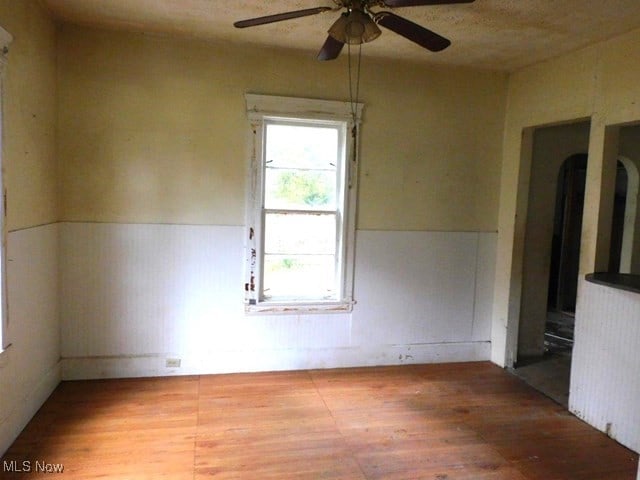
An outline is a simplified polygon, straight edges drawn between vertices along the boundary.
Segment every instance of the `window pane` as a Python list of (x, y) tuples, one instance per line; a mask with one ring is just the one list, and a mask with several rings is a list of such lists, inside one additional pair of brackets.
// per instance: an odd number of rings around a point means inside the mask
[(266, 254), (264, 260), (264, 296), (268, 298), (277, 299), (278, 297), (316, 299), (332, 299), (336, 297), (335, 280), (335, 259), (333, 255), (272, 255)]
[(266, 152), (265, 164), (269, 167), (275, 168), (314, 169), (335, 169), (336, 160), (338, 156), (338, 129), (334, 127), (289, 125), (268, 124), (266, 131)]
[(338, 203), (343, 200), (345, 193), (344, 177), (345, 123), (331, 121), (265, 119), (263, 140), (260, 207), (261, 233), (258, 237), (262, 257), (259, 261), (259, 291), (262, 296), (258, 301), (267, 300), (275, 302), (336, 300), (341, 296), (342, 266), (337, 264), (343, 258), (338, 253), (338, 246), (342, 245), (342, 226), (336, 224), (341, 218)]
[(267, 168), (265, 175), (265, 207), (271, 209), (312, 209), (331, 210), (336, 208), (336, 171), (318, 170), (283, 169)]
[(302, 254), (311, 255), (334, 255), (336, 247), (336, 222), (334, 214), (273, 214), (267, 213), (265, 217), (265, 254), (298, 255)]

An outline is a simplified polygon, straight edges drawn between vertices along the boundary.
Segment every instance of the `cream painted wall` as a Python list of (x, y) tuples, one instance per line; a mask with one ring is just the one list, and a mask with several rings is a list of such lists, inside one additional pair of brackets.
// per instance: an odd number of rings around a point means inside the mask
[(56, 55), (55, 26), (36, 0), (0, 0), (0, 25), (13, 35), (14, 40), (10, 47), (3, 94), (3, 145), (2, 160), (8, 200), (7, 273), (9, 315), (7, 336), (11, 346), (0, 354), (0, 455), (5, 451), (60, 381), (60, 331), (58, 307), (58, 227), (54, 223), (58, 219), (57, 196), (56, 131)]
[[(244, 220), (244, 184), (246, 167), (247, 123), (243, 106), (244, 92), (336, 99), (348, 99), (347, 69), (345, 57), (335, 62), (318, 63), (311, 55), (293, 54), (221, 44), (217, 45), (124, 33), (96, 31), (64, 25), (59, 36), (59, 142), (62, 194), (62, 219), (68, 221), (241, 225)], [(432, 69), (400, 63), (382, 63), (364, 58), (362, 67), (361, 100), (366, 104), (361, 146), (361, 175), (358, 225), (359, 229), (404, 230), (490, 231), (496, 230), (501, 140), (505, 105), (506, 79), (504, 74), (456, 69)]]
[[(361, 91), (365, 107), (361, 141), (359, 209), (353, 312), (340, 315), (245, 315), (243, 311), (242, 248), (249, 135), (244, 92), (344, 100), (348, 97), (347, 59), (321, 64), (311, 55), (63, 26), (59, 38), (59, 151), (62, 192), (61, 267), (63, 378), (305, 368), (487, 359), (494, 253), (501, 140), (507, 81), (505, 74), (363, 60)], [(185, 360), (181, 371), (166, 369), (164, 359), (170, 355)]]
[(55, 134), (56, 112), (56, 55), (55, 26), (36, 1), (0, 0), (0, 24), (15, 37), (10, 49), (5, 87), (3, 165), (5, 171), (4, 180), (8, 198), (8, 231), (58, 221), (57, 193), (56, 139)]
[[(640, 121), (640, 63), (629, 61), (640, 54), (640, 29), (579, 51), (514, 73), (510, 78), (504, 140), (504, 145), (492, 334), (492, 359), (497, 364), (511, 366), (516, 358), (523, 271), (531, 155), (533, 143), (532, 127), (590, 118), (589, 153), (583, 222), (574, 352), (569, 403), (571, 411), (598, 428), (614, 421), (607, 413), (596, 422), (582, 412), (588, 411), (611, 412), (631, 425), (637, 413), (637, 401), (622, 405), (620, 395), (608, 395), (607, 379), (615, 378), (618, 384), (637, 390), (639, 385), (637, 375), (624, 373), (615, 363), (605, 375), (592, 379), (590, 373), (594, 366), (604, 364), (607, 346), (602, 343), (595, 325), (602, 325), (605, 320), (617, 318), (617, 310), (628, 305), (611, 305), (611, 309), (589, 307), (589, 290), (582, 276), (589, 272), (602, 269), (608, 259), (608, 242), (616, 157), (618, 153), (617, 130), (611, 126)], [(635, 339), (629, 341), (616, 353), (625, 358), (635, 357), (640, 347)], [(585, 394), (573, 388), (586, 384), (594, 392), (600, 392), (605, 395)], [(620, 339), (626, 336), (626, 330), (608, 330)]]
[(523, 253), (529, 179), (526, 149), (523, 156), (523, 140), (527, 142), (528, 128), (591, 118), (590, 153), (587, 187), (586, 214), (583, 227), (583, 249), (582, 274), (595, 269), (598, 224), (601, 210), (599, 185), (604, 151), (604, 125), (640, 120), (640, 64), (628, 61), (640, 54), (640, 29), (616, 38), (555, 59), (526, 68), (510, 75), (503, 149), (499, 218), (498, 257), (497, 261), (492, 336), (493, 361), (501, 365), (512, 365), (516, 357), (522, 283)]

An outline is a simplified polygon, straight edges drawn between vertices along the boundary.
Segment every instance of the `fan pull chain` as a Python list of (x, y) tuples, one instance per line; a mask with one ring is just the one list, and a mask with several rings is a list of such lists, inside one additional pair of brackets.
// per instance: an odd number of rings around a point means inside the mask
[(361, 64), (362, 44), (358, 44), (358, 54), (356, 75), (355, 82), (355, 99), (354, 96), (354, 85), (352, 61), (351, 43), (347, 43), (348, 53), (348, 63), (349, 85), (350, 104), (352, 117), (354, 125), (357, 123), (357, 105), (359, 101), (359, 94), (360, 78)]
[(352, 178), (357, 159), (358, 130), (358, 121), (357, 112), (359, 97), (359, 93), (361, 62), (362, 44), (359, 44), (356, 76), (355, 83), (355, 99), (354, 96), (354, 86), (352, 62), (351, 44), (347, 43), (348, 53), (349, 92), (350, 100), (350, 105), (353, 125), (351, 133), (353, 145), (351, 151), (351, 160), (349, 170), (349, 188), (351, 188), (353, 179)]

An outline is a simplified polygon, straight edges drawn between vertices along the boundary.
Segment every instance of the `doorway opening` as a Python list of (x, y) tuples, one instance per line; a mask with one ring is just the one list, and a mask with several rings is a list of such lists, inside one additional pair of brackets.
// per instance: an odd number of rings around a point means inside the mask
[(622, 162), (618, 159), (617, 163), (615, 189), (614, 196), (610, 242), (610, 248), (608, 272), (621, 272), (621, 266), (624, 270), (622, 263), (623, 243), (626, 210), (627, 210), (628, 177), (627, 170)]
[[(578, 282), (583, 211), (584, 207), (587, 164), (587, 154), (570, 155), (560, 166), (557, 179), (552, 228), (544, 335), (544, 347), (542, 355), (520, 356), (515, 371), (517, 375), (539, 390), (563, 405), (568, 405)], [(632, 266), (638, 194), (638, 170), (634, 163), (624, 157), (619, 157), (617, 164), (614, 200), (612, 208), (612, 215), (608, 272), (630, 273)]]
[(590, 128), (590, 121), (535, 128), (529, 148), (532, 148), (523, 254), (517, 361), (513, 372), (538, 390), (568, 408), (571, 366), (579, 272), (581, 240)]
[(578, 282), (582, 223), (586, 178), (587, 154), (577, 154), (565, 159), (558, 174), (552, 238), (547, 301), (547, 310), (544, 339), (545, 353), (566, 355), (570, 357), (574, 338), (575, 312)]
[(618, 156), (617, 165), (611, 235), (609, 265), (609, 272), (615, 272), (627, 274), (640, 272), (637, 266), (638, 262), (636, 231), (636, 226), (638, 222), (638, 214), (637, 210), (640, 176), (635, 162), (624, 156)]

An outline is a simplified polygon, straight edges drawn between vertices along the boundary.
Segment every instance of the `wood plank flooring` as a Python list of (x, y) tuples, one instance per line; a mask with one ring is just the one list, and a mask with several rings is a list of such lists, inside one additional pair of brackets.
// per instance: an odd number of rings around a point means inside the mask
[[(35, 478), (152, 480), (214, 479), (284, 480), (292, 479), (407, 480), (636, 480), (638, 456), (592, 428), (505, 371), (487, 363), (416, 366), (76, 382), (62, 382), (3, 458), (1, 478)], [(45, 463), (63, 465), (63, 475), (34, 471)]]

